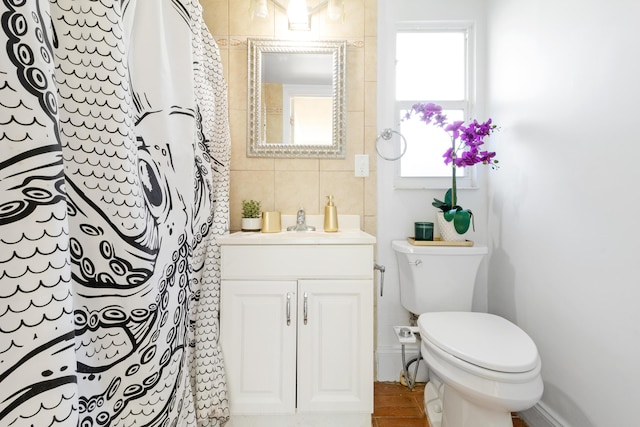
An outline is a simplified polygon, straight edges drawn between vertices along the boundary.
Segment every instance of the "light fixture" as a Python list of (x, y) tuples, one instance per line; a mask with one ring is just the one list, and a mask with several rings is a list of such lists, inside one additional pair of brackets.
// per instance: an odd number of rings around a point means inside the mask
[(344, 4), (344, 0), (328, 0), (328, 16), (330, 20), (338, 20), (342, 18), (343, 14)]
[[(316, 6), (310, 9), (307, 5), (306, 0), (289, 0), (287, 8), (277, 0), (271, 0), (275, 6), (286, 12), (288, 19), (290, 30), (310, 30), (310, 20), (311, 16), (327, 5), (329, 19), (334, 20), (342, 19), (344, 6), (344, 0), (326, 0), (322, 1)], [(253, 17), (261, 19), (266, 18), (268, 14), (267, 9), (267, 0), (251, 0), (251, 12)]]
[(309, 11), (305, 0), (289, 0), (289, 4), (287, 8), (287, 15), (289, 23), (289, 30), (310, 30), (310, 20)]
[(251, 4), (251, 10), (252, 16), (257, 18), (262, 19), (266, 18), (268, 13), (267, 8), (267, 0), (253, 0)]

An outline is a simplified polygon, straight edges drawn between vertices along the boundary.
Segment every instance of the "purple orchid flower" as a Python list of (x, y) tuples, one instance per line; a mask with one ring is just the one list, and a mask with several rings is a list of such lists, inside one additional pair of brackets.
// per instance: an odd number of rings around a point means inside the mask
[(493, 169), (497, 168), (496, 152), (482, 151), (478, 148), (485, 143), (484, 139), (490, 135), (497, 128), (490, 119), (480, 124), (477, 120), (470, 121), (465, 127), (464, 121), (455, 121), (449, 124), (446, 117), (442, 112), (442, 107), (433, 103), (418, 103), (413, 105), (411, 109), (405, 116), (406, 121), (416, 114), (421, 121), (428, 125), (432, 124), (441, 128), (451, 136), (451, 146), (443, 155), (445, 165), (452, 165), (452, 186), (445, 196), (445, 201), (434, 199), (433, 206), (443, 211), (447, 221), (453, 221), (457, 232), (461, 234), (467, 231), (473, 216), (470, 210), (461, 208), (457, 203), (456, 169), (460, 167), (472, 166), (479, 163), (490, 165)]
[[(454, 123), (450, 124), (445, 127), (445, 131), (450, 132), (451, 132), (453, 140), (454, 139), (455, 140), (459, 137), (461, 128), (464, 122), (465, 121), (455, 121)], [(464, 128), (461, 129), (464, 131)]]

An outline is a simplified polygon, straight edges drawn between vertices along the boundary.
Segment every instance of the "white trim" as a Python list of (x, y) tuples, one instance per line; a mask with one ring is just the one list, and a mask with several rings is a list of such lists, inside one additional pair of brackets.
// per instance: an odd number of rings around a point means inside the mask
[(526, 422), (529, 427), (570, 427), (570, 425), (563, 420), (552, 410), (542, 402), (540, 402), (533, 407), (525, 411), (520, 412), (519, 416)]
[[(402, 370), (402, 357), (401, 344), (390, 346), (378, 346), (376, 350), (376, 381), (388, 381), (399, 382)], [(420, 353), (418, 344), (410, 345), (405, 345), (406, 359), (408, 361)], [(425, 362), (421, 361), (418, 376), (418, 382), (425, 382), (428, 376)]]
[[(399, 176), (398, 167), (394, 177), (393, 188), (397, 190), (427, 189), (438, 190), (448, 190), (452, 185), (452, 177), (438, 177), (404, 178)], [(467, 167), (468, 176), (462, 178), (458, 177), (456, 181), (457, 185), (457, 190), (474, 190), (478, 189), (477, 179), (475, 167)]]

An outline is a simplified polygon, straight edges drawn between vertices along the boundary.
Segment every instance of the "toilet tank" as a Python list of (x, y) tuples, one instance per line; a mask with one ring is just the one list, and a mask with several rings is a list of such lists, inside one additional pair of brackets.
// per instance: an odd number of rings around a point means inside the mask
[(417, 315), (428, 312), (447, 311), (471, 311), (475, 282), (480, 263), (488, 251), (487, 246), (415, 246), (404, 240), (392, 241), (392, 247), (395, 252), (398, 265), (401, 303), (408, 310)]

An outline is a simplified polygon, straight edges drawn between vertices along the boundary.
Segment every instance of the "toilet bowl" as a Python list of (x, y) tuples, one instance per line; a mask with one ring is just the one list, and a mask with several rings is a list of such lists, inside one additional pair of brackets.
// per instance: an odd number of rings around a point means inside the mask
[(542, 395), (543, 385), (540, 373), (541, 365), (535, 344), (520, 328), (503, 318), (485, 313), (461, 312), (436, 312), (419, 315), (418, 323), (421, 339), (421, 353), (430, 371), (430, 381), (425, 389), (425, 406), (431, 427), (512, 427), (511, 412), (527, 409), (536, 404)]
[(425, 407), (431, 427), (512, 427), (511, 412), (525, 410), (536, 404), (542, 395), (541, 363), (535, 344), (527, 334), (516, 325), (501, 317), (486, 313), (470, 312), (477, 271), (488, 248), (482, 246), (462, 247), (414, 246), (405, 241), (392, 241), (398, 263), (401, 303), (410, 312), (418, 317), (418, 327), (421, 340), (421, 353), (429, 370), (429, 381), (425, 388)]

